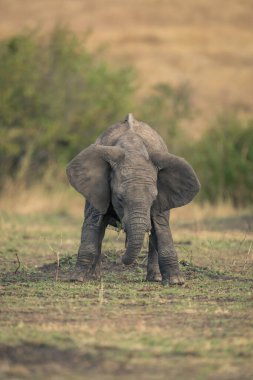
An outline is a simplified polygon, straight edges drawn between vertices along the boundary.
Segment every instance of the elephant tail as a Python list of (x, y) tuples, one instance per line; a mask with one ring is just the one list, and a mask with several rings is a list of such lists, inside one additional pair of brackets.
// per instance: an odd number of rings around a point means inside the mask
[(129, 125), (129, 129), (132, 131), (134, 131), (134, 128), (133, 130), (135, 120), (133, 114), (131, 113), (129, 113), (126, 118), (125, 120), (128, 124)]

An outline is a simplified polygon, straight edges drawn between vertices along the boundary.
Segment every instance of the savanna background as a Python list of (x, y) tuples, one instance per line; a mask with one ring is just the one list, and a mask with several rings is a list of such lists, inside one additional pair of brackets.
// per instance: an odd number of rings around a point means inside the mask
[[(253, 266), (252, 238), (253, 160), (253, 1), (181, 0), (106, 0), (25, 0), (0, 0), (0, 219), (1, 229), (0, 264), (1, 272), (0, 295), (0, 374), (3, 379), (79, 379), (84, 378), (161, 379), (178, 377), (182, 379), (251, 379), (253, 352), (252, 306)], [(172, 153), (185, 157), (192, 164), (200, 179), (203, 188), (192, 204), (172, 211), (171, 226), (181, 266), (187, 281), (184, 287), (162, 288), (160, 284), (145, 283), (147, 240), (137, 263), (131, 268), (120, 267), (115, 260), (124, 248), (123, 232), (108, 229), (103, 246), (103, 274), (101, 280), (77, 285), (64, 281), (66, 273), (73, 269), (83, 215), (83, 199), (66, 183), (65, 164), (82, 149), (89, 145), (108, 126), (124, 118), (128, 112), (147, 122), (161, 134)]]

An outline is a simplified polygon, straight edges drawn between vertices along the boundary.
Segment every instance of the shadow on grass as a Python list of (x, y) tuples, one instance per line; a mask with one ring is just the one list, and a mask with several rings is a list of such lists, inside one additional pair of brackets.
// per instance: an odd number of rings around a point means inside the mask
[[(166, 360), (183, 356), (190, 358), (200, 356), (198, 352), (181, 350), (176, 347), (168, 352), (155, 352), (151, 349), (146, 351), (130, 348), (122, 348), (115, 346), (87, 345), (81, 350), (77, 350), (76, 348), (60, 349), (54, 346), (43, 344), (37, 344), (29, 342), (25, 342), (19, 346), (0, 345), (0, 353), (1, 361), (9, 363), (9, 368), (14, 369), (16, 376), (18, 370), (22, 373), (25, 369), (27, 378), (33, 378), (34, 374), (45, 374), (50, 373), (50, 375), (59, 373), (63, 376), (63, 370), (65, 375), (71, 374), (73, 370), (75, 374), (82, 374), (86, 378), (84, 375), (96, 375), (100, 378), (107, 374), (121, 376), (128, 376), (134, 373), (134, 378), (138, 374), (142, 376), (146, 374), (148, 378), (153, 378), (157, 372), (157, 360), (162, 359)], [(146, 364), (143, 368), (143, 360)], [(164, 372), (167, 368), (161, 368)]]
[(85, 347), (84, 351), (80, 351), (75, 348), (62, 349), (48, 344), (38, 344), (29, 342), (25, 342), (21, 345), (16, 346), (0, 345), (0, 353), (1, 361), (6, 361), (11, 365), (23, 365), (27, 369), (31, 369), (36, 371), (36, 367), (43, 372), (43, 368), (47, 369), (51, 368), (53, 372), (63, 371), (63, 369), (79, 371), (87, 371), (96, 372), (105, 369), (114, 372), (125, 372), (124, 369), (125, 365), (135, 353), (133, 351), (120, 349), (119, 347), (108, 346), (104, 347), (94, 345)]

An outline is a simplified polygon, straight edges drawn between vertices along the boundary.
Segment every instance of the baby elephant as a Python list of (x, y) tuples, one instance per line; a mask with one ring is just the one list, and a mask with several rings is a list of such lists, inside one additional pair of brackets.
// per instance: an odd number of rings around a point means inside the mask
[(108, 129), (91, 145), (79, 153), (67, 166), (67, 174), (70, 184), (86, 198), (85, 217), (75, 271), (70, 280), (77, 281), (83, 281), (85, 277), (96, 274), (96, 270), (100, 267), (101, 246), (107, 224), (117, 226), (120, 222), (126, 234), (127, 248), (121, 259), (123, 264), (130, 265), (135, 261), (142, 247), (145, 233), (150, 232), (147, 272), (147, 281), (157, 281), (161, 279), (163, 285), (184, 284), (184, 277), (180, 274), (177, 254), (174, 247), (169, 224), (169, 210), (189, 203), (200, 189), (200, 184), (194, 170), (184, 159), (168, 153), (167, 147), (161, 137), (148, 124), (135, 120), (132, 114), (128, 114), (125, 120), (114, 125)]

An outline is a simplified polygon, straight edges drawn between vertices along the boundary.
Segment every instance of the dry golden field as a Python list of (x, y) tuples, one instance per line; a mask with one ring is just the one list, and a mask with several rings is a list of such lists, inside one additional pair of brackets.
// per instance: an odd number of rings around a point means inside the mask
[(203, 130), (219, 111), (231, 109), (238, 110), (244, 114), (251, 114), (253, 106), (253, 0), (232, 0), (221, 2), (217, 0), (130, 0), (126, 1), (114, 0), (29, 0), (21, 1), (13, 0), (0, 0), (0, 38), (5, 37), (29, 28), (38, 27), (42, 32), (46, 32), (58, 22), (68, 26), (83, 39), (88, 29), (91, 33), (88, 41), (89, 49), (96, 49), (101, 46), (105, 47), (101, 54), (116, 65), (124, 63), (130, 64), (137, 68), (139, 75), (139, 94), (143, 95), (154, 84), (160, 81), (176, 84), (184, 82), (189, 83), (193, 93), (193, 104), (196, 110), (196, 116), (190, 127), (194, 135)]

